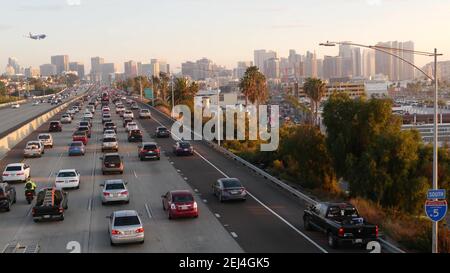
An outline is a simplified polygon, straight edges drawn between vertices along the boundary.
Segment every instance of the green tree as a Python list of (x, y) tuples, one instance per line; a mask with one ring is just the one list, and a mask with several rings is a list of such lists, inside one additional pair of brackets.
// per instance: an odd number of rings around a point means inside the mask
[(160, 96), (160, 78), (157, 76), (153, 75), (151, 78), (152, 85), (153, 89), (154, 95), (155, 98), (159, 98)]
[[(181, 78), (175, 78), (174, 91), (174, 101), (175, 105), (186, 105), (190, 107), (193, 112), (194, 101), (194, 98), (198, 91), (199, 91), (199, 87), (197, 83), (195, 82), (191, 82), (187, 79), (183, 77)], [(172, 94), (170, 93), (169, 92), (168, 99), (169, 100), (173, 99), (171, 98)]]
[(303, 89), (307, 97), (310, 99), (311, 103), (311, 113), (314, 113), (314, 121), (312, 121), (312, 124), (318, 126), (318, 112), (320, 105), (321, 100), (325, 94), (326, 92), (326, 84), (319, 79), (315, 78), (307, 78), (303, 86)]
[(7, 91), (6, 86), (1, 80), (0, 83), (0, 96), (5, 96), (7, 95)]
[(159, 89), (162, 101), (166, 102), (167, 101), (170, 79), (167, 73), (161, 72), (160, 73), (159, 78), (160, 80), (159, 85)]

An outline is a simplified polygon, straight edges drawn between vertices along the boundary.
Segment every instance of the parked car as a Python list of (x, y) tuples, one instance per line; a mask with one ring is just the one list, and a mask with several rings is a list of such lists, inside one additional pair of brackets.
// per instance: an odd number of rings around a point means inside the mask
[(82, 141), (73, 141), (70, 145), (69, 143), (68, 155), (70, 156), (81, 155), (85, 155), (85, 146)]
[(114, 211), (109, 217), (109, 224), (110, 244), (113, 246), (117, 244), (130, 243), (144, 243), (145, 237), (144, 232), (144, 228), (141, 220), (137, 212), (133, 210)]
[(130, 200), (129, 192), (126, 186), (128, 184), (121, 179), (116, 179), (114, 180), (106, 180), (101, 186), (103, 187), (101, 196), (102, 204), (106, 204), (112, 202), (123, 202), (128, 204)]
[(145, 160), (146, 159), (155, 159), (160, 160), (160, 149), (156, 143), (154, 142), (147, 142), (140, 144), (138, 147), (138, 156), (141, 161)]
[(173, 150), (174, 154), (178, 156), (183, 155), (192, 155), (194, 154), (194, 150), (192, 146), (189, 142), (183, 141), (177, 141), (173, 146)]
[(11, 163), (13, 164), (8, 164), (5, 168), (2, 175), (2, 181), (5, 182), (9, 182), (20, 181), (25, 182), (30, 176), (30, 166), (24, 163)]
[(43, 157), (41, 156), (45, 153), (44, 144), (38, 140), (36, 141), (28, 141), (24, 150), (24, 156), (25, 158), (34, 157)]
[(170, 132), (167, 128), (163, 126), (160, 126), (156, 128), (155, 134), (157, 138), (165, 138), (170, 137), (171, 133)]
[(143, 138), (143, 134), (141, 130), (139, 129), (133, 129), (128, 132), (128, 141), (131, 142), (142, 142)]
[(7, 183), (0, 183), (0, 209), (3, 209), (7, 211), (10, 211), (11, 205), (15, 203), (16, 203), (16, 192), (15, 187), (12, 186)]
[(113, 151), (117, 152), (119, 150), (119, 146), (117, 138), (114, 136), (107, 136), (103, 138), (101, 148), (102, 152), (109, 151)]
[(123, 174), (124, 170), (124, 163), (121, 156), (117, 153), (107, 153), (100, 157), (102, 161), (102, 171), (103, 175), (107, 174), (108, 173), (119, 172), (117, 173)]
[(62, 132), (62, 126), (60, 121), (51, 121), (49, 125), (49, 132)]
[(38, 135), (38, 142), (39, 140), (42, 144), (43, 142), (44, 148), (50, 147), (48, 148), (53, 148), (53, 138), (51, 134), (45, 133), (43, 133)]
[(343, 244), (360, 245), (364, 246), (371, 241), (378, 241), (378, 226), (366, 222), (365, 219), (360, 216), (357, 210), (352, 204), (346, 203), (330, 203), (324, 202), (309, 206), (304, 210), (303, 221), (305, 230), (318, 230), (326, 234), (328, 239), (328, 245), (333, 248), (337, 248)]
[(44, 188), (38, 192), (37, 196), (36, 203), (32, 210), (33, 221), (36, 222), (43, 220), (57, 219), (61, 221), (64, 220), (64, 212), (68, 209), (68, 205), (67, 192), (60, 189), (52, 188)]
[(84, 131), (76, 131), (73, 135), (72, 140), (75, 141), (80, 141), (85, 145), (87, 145), (88, 141), (88, 137), (86, 132)]
[(222, 202), (226, 200), (246, 200), (247, 193), (245, 189), (238, 178), (221, 178), (216, 181), (212, 186), (213, 190), (213, 194), (218, 197), (219, 201)]
[(140, 109), (139, 114), (139, 118), (142, 119), (150, 119), (151, 117), (151, 113), (149, 109)]
[(168, 192), (162, 196), (162, 200), (163, 210), (167, 211), (169, 219), (184, 217), (198, 217), (199, 215), (198, 207), (197, 203), (194, 199), (193, 195), (190, 191), (186, 190), (175, 190)]

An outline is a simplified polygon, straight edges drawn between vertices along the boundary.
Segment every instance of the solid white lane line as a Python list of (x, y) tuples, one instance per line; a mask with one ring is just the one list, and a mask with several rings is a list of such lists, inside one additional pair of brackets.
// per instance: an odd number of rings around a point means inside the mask
[(235, 232), (230, 232), (231, 235), (235, 238), (239, 237), (238, 236)]
[(88, 204), (88, 211), (91, 211), (92, 209), (92, 203), (93, 199), (91, 198), (90, 197)]
[(133, 172), (136, 179), (139, 177), (137, 175), (134, 169)]
[(222, 217), (217, 213), (214, 215), (218, 218)]
[[(287, 225), (297, 233), (300, 235), (324, 253), (328, 253), (327, 251), (314, 241), (308, 236), (294, 226), (289, 222), (266, 205), (249, 192), (247, 191), (248, 194), (256, 201), (265, 208), (271, 213)], [(198, 155), (200, 157), (206, 162), (214, 168), (226, 178), (230, 178), (229, 176), (212, 163), (196, 151), (194, 149), (194, 153)], [(162, 126), (165, 126), (155, 118), (153, 119)], [(179, 138), (172, 134), (175, 138)], [(202, 200), (206, 203), (208, 201), (204, 200)]]

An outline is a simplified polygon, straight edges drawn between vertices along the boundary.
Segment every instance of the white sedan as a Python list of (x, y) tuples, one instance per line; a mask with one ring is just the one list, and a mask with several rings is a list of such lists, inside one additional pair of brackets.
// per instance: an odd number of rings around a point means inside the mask
[(8, 164), (3, 172), (2, 176), (2, 180), (3, 182), (16, 181), (21, 181), (25, 182), (30, 176), (30, 166), (23, 163), (15, 163), (11, 164)]
[(55, 184), (56, 189), (73, 188), (79, 189), (80, 185), (80, 174), (77, 170), (73, 169), (64, 169), (59, 171), (56, 175)]

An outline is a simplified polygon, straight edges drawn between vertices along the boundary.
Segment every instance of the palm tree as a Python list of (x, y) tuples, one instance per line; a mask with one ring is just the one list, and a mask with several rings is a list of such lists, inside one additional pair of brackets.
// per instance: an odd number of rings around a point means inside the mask
[(303, 89), (306, 95), (310, 100), (311, 102), (311, 112), (314, 113), (314, 119), (311, 123), (317, 126), (318, 126), (318, 112), (321, 100), (325, 94), (326, 92), (326, 84), (319, 79), (315, 78), (307, 78), (303, 86)]
[(268, 91), (266, 79), (264, 75), (260, 72), (256, 66), (252, 66), (247, 69), (243, 77), (240, 81), (239, 87), (244, 95), (246, 100), (246, 106), (248, 103), (248, 101), (255, 104), (256, 102), (257, 109), (260, 104), (266, 102), (268, 97)]
[[(189, 106), (193, 111), (194, 99), (195, 96), (199, 90), (199, 85), (195, 82), (191, 82), (187, 79), (183, 77), (184, 78), (175, 78), (174, 91), (174, 101), (175, 105), (183, 104)], [(167, 98), (169, 102), (172, 98), (171, 99), (172, 94), (170, 92)]]
[(158, 98), (159, 96), (160, 79), (157, 75), (153, 75), (152, 78), (152, 83), (154, 95), (154, 98)]

